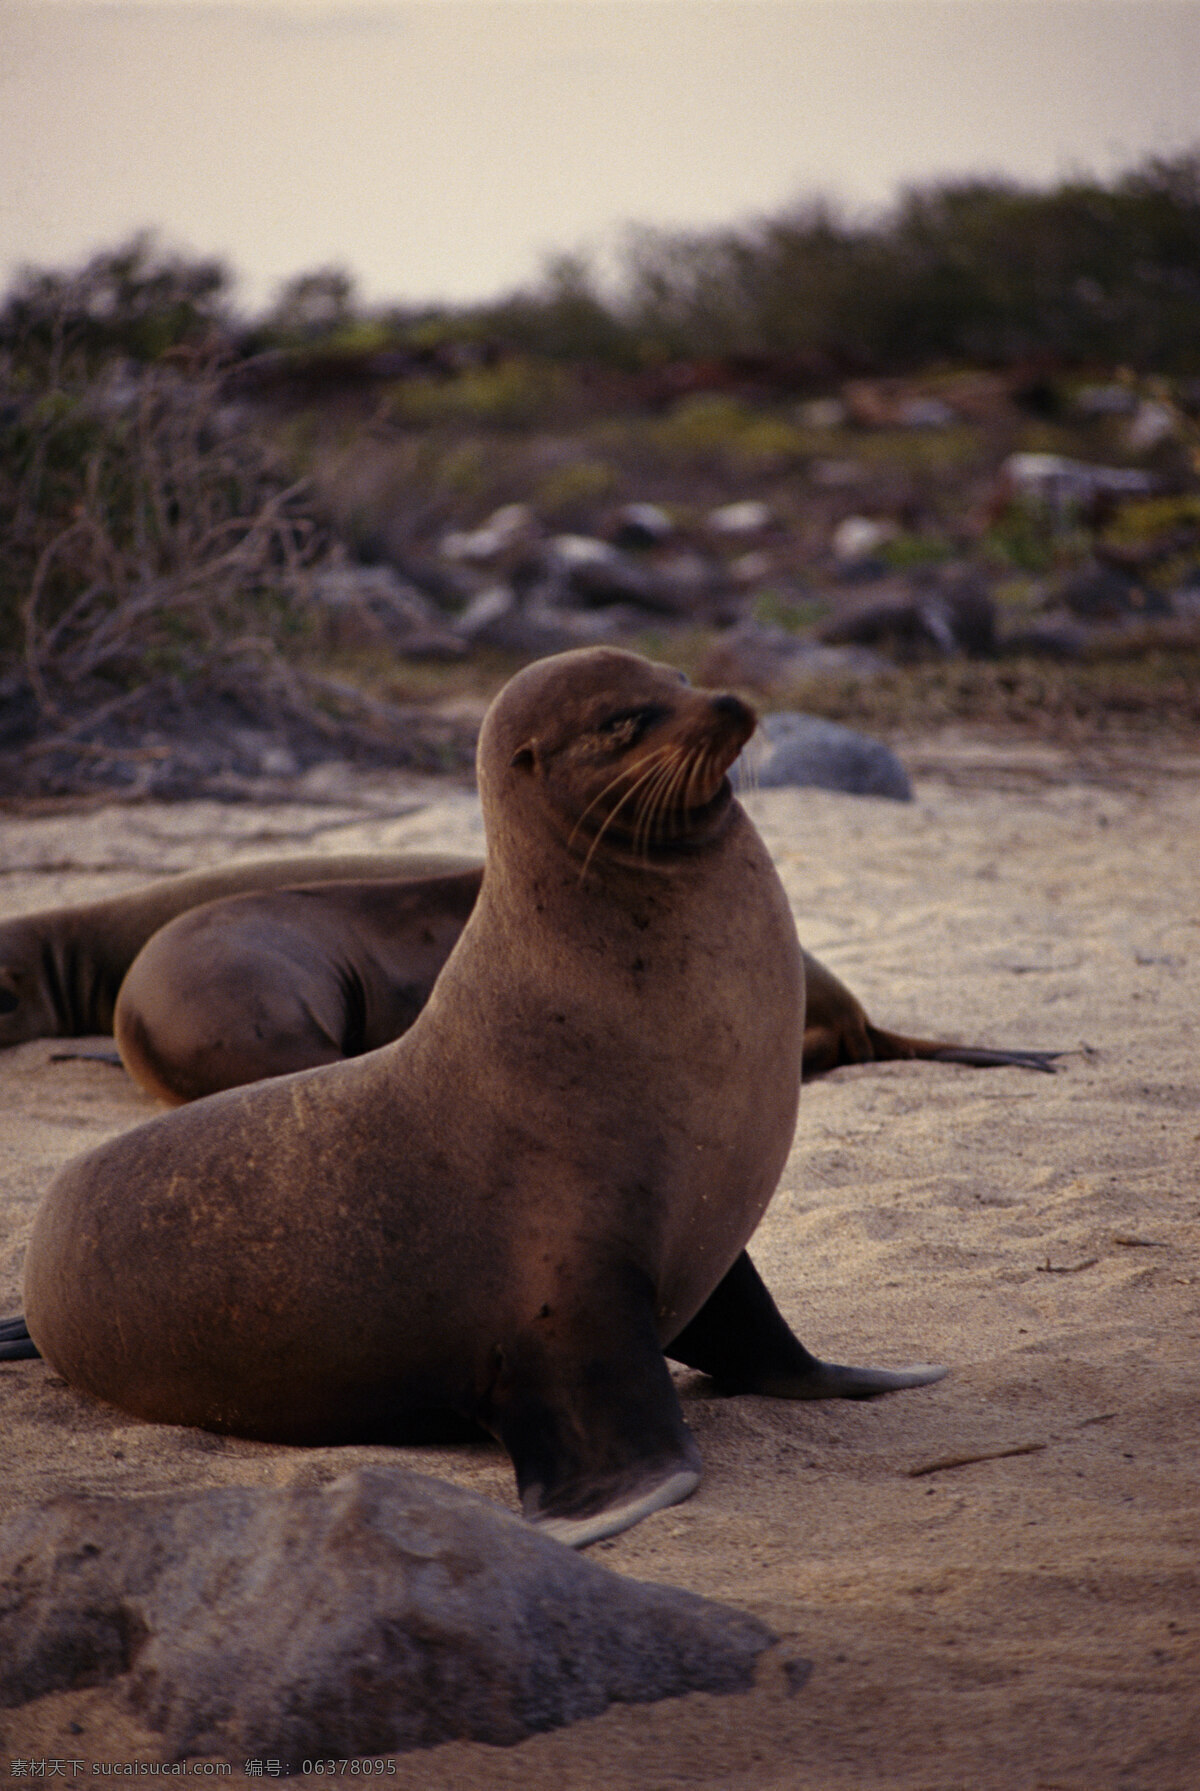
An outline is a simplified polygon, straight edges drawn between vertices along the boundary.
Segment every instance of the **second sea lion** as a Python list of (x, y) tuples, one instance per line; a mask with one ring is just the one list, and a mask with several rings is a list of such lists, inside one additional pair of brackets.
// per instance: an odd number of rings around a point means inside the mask
[[(184, 912), (153, 936), (135, 959), (121, 987), (115, 1008), (114, 1031), (125, 1067), (146, 1092), (172, 1105), (259, 1079), (360, 1054), (398, 1038), (421, 1010), (479, 894), (482, 864), (429, 877), (415, 860), (410, 874), (388, 876), (382, 861), (379, 879), (274, 887), (227, 897)], [(1050, 1070), (1055, 1053), (995, 1050), (906, 1037), (874, 1026), (852, 991), (807, 951), (803, 1068), (806, 1077), (850, 1064), (916, 1058), (980, 1066), (1005, 1065)]]
[(172, 919), (198, 906), (238, 892), (318, 880), (427, 875), (457, 869), (470, 862), (452, 854), (308, 854), (285, 859), (249, 860), (159, 879), (132, 892), (98, 901), (51, 907), (0, 921), (0, 1048), (43, 1037), (68, 1038), (112, 1032), (114, 1006), (122, 980), (145, 943)]

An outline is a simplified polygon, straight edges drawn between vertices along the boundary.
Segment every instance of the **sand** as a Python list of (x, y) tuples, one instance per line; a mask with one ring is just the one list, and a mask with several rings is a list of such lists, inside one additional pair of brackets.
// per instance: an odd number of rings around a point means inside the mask
[[(863, 1405), (717, 1397), (700, 1377), (680, 1375), (682, 1401), (703, 1453), (706, 1477), (694, 1499), (593, 1550), (620, 1573), (678, 1584), (758, 1613), (815, 1665), (798, 1693), (769, 1659), (753, 1692), (625, 1708), (508, 1750), (461, 1744), (398, 1758), (383, 1776), (396, 1788), (651, 1791), (668, 1787), (1051, 1791), (1186, 1791), (1200, 1785), (1200, 1511), (1196, 1449), (1200, 1399), (1200, 1086), (1200, 760), (1080, 767), (1060, 752), (947, 739), (910, 743), (918, 795), (911, 805), (799, 791), (762, 791), (750, 804), (793, 898), (801, 938), (848, 981), (883, 1026), (1068, 1051), (1057, 1076), (904, 1063), (842, 1071), (805, 1089), (795, 1151), (752, 1252), (796, 1331), (818, 1352), (843, 1361), (945, 1361), (954, 1373), (940, 1385)], [(146, 805), (0, 820), (0, 913), (95, 896), (234, 853), (418, 845), (478, 850), (479, 819), (468, 791), (334, 776), (306, 802), (256, 807)], [(0, 1368), (5, 1446), (0, 1515), (65, 1489), (113, 1492), (320, 1480), (385, 1449), (295, 1450), (134, 1423), (73, 1393), (40, 1362)], [(0, 1054), (0, 1312), (18, 1311), (20, 1259), (39, 1194), (58, 1164), (153, 1111), (117, 1068), (54, 1058), (58, 1045), (38, 1041)], [(67, 1781), (103, 1763), (158, 1759), (156, 1743), (99, 1687), (0, 1713), (0, 1758), (59, 1759)], [(404, 1451), (408, 1464), (516, 1506), (506, 1458), (486, 1446)]]

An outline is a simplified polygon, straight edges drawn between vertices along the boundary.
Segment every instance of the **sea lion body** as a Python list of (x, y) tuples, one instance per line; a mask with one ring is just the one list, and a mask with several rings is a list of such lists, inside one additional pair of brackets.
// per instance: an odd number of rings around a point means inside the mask
[(147, 1092), (170, 1104), (368, 1052), (400, 1038), (420, 1013), (478, 898), (483, 866), (442, 875), (420, 876), (418, 863), (412, 876), (257, 890), (206, 903), (179, 916), (148, 940), (125, 977), (115, 1005), (113, 1029), (124, 1066)]
[(158, 880), (136, 891), (97, 902), (59, 906), (0, 921), (0, 1048), (40, 1037), (73, 1037), (111, 1032), (116, 998), (127, 971), (149, 939), (176, 917), (199, 906), (239, 892), (334, 879), (432, 875), (455, 870), (472, 861), (441, 854), (376, 854), (310, 855), (288, 859), (250, 860)]
[[(68, 1166), (48, 1192), (36, 1220), (26, 1263), (26, 1320), (35, 1345), (70, 1382), (138, 1416), (293, 1442), (392, 1436), (429, 1409), (449, 1408), (484, 1424), (510, 1449), (527, 1513), (577, 1545), (614, 1531), (693, 1490), (700, 1467), (661, 1350), (747, 1385), (764, 1378), (794, 1396), (864, 1395), (938, 1378), (942, 1370), (844, 1370), (817, 1363), (787, 1331), (743, 1253), (787, 1159), (799, 1096), (804, 1000), (802, 959), (787, 900), (768, 854), (723, 775), (754, 723), (739, 699), (686, 690), (673, 672), (612, 649), (581, 649), (518, 673), (488, 712), (478, 754), (489, 853), (481, 895), (422, 1012), (401, 1039), (366, 1056), (230, 1091), (156, 1119)], [(760, 1332), (770, 1361), (741, 1360)]]

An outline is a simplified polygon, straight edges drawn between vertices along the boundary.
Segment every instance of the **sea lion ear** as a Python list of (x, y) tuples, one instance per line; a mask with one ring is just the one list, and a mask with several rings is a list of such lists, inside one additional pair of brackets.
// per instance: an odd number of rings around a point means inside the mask
[(531, 741), (517, 749), (510, 761), (510, 768), (532, 771), (537, 763), (535, 748)]

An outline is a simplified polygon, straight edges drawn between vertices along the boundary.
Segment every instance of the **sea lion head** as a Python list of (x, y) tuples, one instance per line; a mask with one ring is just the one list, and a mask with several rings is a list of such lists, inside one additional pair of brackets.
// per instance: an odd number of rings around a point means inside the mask
[(508, 825), (547, 824), (572, 854), (588, 865), (598, 852), (648, 862), (690, 852), (720, 836), (735, 804), (727, 772), (758, 722), (754, 711), (736, 695), (692, 689), (683, 673), (624, 650), (600, 647), (574, 650), (535, 662), (513, 678), (491, 705), (480, 735), (477, 774), (490, 838), (497, 839)]

